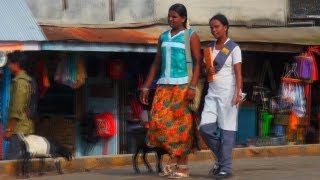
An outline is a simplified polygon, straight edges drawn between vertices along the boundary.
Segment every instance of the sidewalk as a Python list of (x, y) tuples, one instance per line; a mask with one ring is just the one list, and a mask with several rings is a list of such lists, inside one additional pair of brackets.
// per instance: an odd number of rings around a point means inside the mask
[[(261, 158), (239, 159), (234, 160), (233, 166), (234, 168), (233, 176), (232, 180), (306, 180), (318, 180), (320, 176), (319, 166), (320, 168), (320, 156), (291, 156), (289, 157), (275, 157)], [(66, 173), (62, 175), (58, 175), (54, 172), (47, 173), (45, 176), (40, 177), (36, 174), (33, 173), (32, 180), (61, 180), (65, 179), (72, 180), (85, 180), (89, 179), (96, 180), (105, 180), (109, 179), (122, 180), (145, 180), (156, 179), (154, 180), (168, 179), (163, 177), (159, 177), (155, 174), (146, 173), (141, 164), (140, 166), (143, 173), (138, 175), (134, 173), (131, 166), (116, 167), (110, 168), (106, 168), (99, 170), (94, 170), (87, 172), (74, 172), (66, 171)], [(208, 175), (209, 168), (212, 166), (212, 160), (206, 160), (204, 161), (192, 161), (190, 164), (190, 176), (192, 177), (187, 179), (197, 179), (201, 180), (214, 179)], [(8, 179), (8, 176), (0, 176), (0, 179)]]
[[(296, 145), (278, 146), (260, 147), (242, 148), (238, 148), (234, 149), (233, 155), (234, 159), (252, 158), (275, 157), (298, 156), (320, 156), (320, 144), (313, 145)], [(70, 162), (62, 161), (62, 169), (69, 172), (79, 172), (87, 170), (93, 170), (100, 169), (113, 168), (127, 166), (131, 166), (132, 155), (116, 155), (114, 156), (93, 156), (87, 157), (77, 158)], [(0, 175), (13, 175), (15, 169), (16, 161), (0, 161)], [(214, 158), (210, 151), (202, 151), (190, 156), (190, 161), (202, 161), (213, 160)], [(51, 159), (46, 163), (48, 171), (54, 171), (54, 164)], [(38, 169), (38, 161), (33, 161), (33, 169)], [(150, 155), (150, 162), (154, 162), (154, 156)], [(164, 161), (166, 161), (166, 157)]]

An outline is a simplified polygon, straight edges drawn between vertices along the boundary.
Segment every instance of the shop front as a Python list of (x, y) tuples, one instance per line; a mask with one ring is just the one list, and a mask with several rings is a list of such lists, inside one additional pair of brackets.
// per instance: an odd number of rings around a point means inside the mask
[[(50, 41), (42, 43), (42, 50), (53, 54), (57, 54), (65, 52), (79, 54), (85, 59), (87, 78), (83, 86), (75, 92), (74, 109), (73, 132), (69, 132), (73, 135), (74, 142), (73, 146), (76, 156), (119, 154), (131, 153), (133, 149), (133, 143), (127, 133), (127, 124), (138, 119), (135, 107), (131, 104), (138, 99), (138, 88), (148, 72), (156, 51), (157, 36), (167, 28), (163, 26), (152, 26), (137, 28), (101, 29), (77, 28), (77, 33), (71, 33), (76, 29), (70, 28), (57, 28), (47, 26), (43, 28)], [(315, 106), (318, 102), (311, 100), (312, 89), (317, 86), (315, 63), (318, 63), (319, 58), (315, 53), (311, 70), (313, 79), (296, 76), (299, 68), (293, 69), (301, 60), (296, 59), (310, 47), (319, 43), (307, 34), (305, 42), (295, 36), (285, 36), (298, 29), (285, 28), (283, 32), (278, 33), (279, 29), (266, 29), (268, 35), (262, 34), (265, 30), (237, 28), (231, 28), (230, 35), (239, 44), (243, 51), (243, 67), (244, 91), (247, 95), (246, 100), (240, 107), (236, 147), (318, 143), (319, 134), (318, 121), (315, 115)], [(93, 116), (104, 112), (109, 112), (113, 114), (117, 127), (117, 134), (112, 138), (88, 138), (88, 132), (93, 131), (82, 127), (92, 127)], [(293, 80), (294, 87), (298, 84), (299, 90), (291, 92), (297, 94), (296, 102), (305, 102), (298, 104), (291, 104), (284, 107), (284, 86), (288, 84), (286, 78), (297, 79), (298, 83)], [(204, 25), (194, 27), (200, 36), (203, 47), (212, 40), (209, 32)], [(115, 62), (121, 64), (122, 70), (117, 77), (112, 77), (110, 66)], [(298, 108), (302, 109), (303, 113), (293, 116), (294, 111), (298, 112)], [(251, 33), (251, 37), (240, 35), (245, 32)], [(86, 42), (69, 41), (70, 39), (79, 39)], [(318, 29), (309, 29), (310, 33), (314, 33)], [(307, 141), (307, 136), (313, 137)]]
[[(318, 76), (317, 64), (319, 60), (318, 56), (312, 53), (304, 52), (293, 52), (289, 53), (285, 52), (243, 52), (243, 67), (244, 91), (247, 92), (247, 98), (240, 109), (239, 116), (239, 130), (237, 133), (237, 147), (258, 146), (268, 146), (294, 144), (319, 143), (319, 121), (316, 115), (317, 113), (315, 104), (319, 103), (313, 94), (317, 92)], [(248, 106), (255, 110), (255, 118), (250, 117), (247, 110)], [(306, 48), (313, 48), (306, 46)]]
[[(42, 28), (48, 40), (41, 43), (40, 51), (28, 51), (27, 54), (31, 62), (36, 65), (27, 70), (41, 83), (41, 97), (39, 103), (39, 119), (35, 121), (37, 134), (53, 138), (72, 151), (76, 157), (87, 156), (125, 154), (133, 152), (134, 144), (127, 132), (129, 124), (141, 120), (139, 112), (151, 108), (140, 105), (138, 99), (139, 89), (147, 74), (156, 52), (157, 37), (168, 27), (154, 25), (137, 28), (123, 28), (113, 29), (75, 28), (44, 26)], [(279, 145), (313, 143), (319, 143), (318, 99), (317, 92), (319, 87), (315, 72), (319, 57), (316, 53), (312, 53), (313, 57), (310, 61), (309, 78), (297, 76), (300, 72), (307, 72), (309, 68), (299, 71), (298, 64), (305, 61), (302, 57), (299, 61), (299, 55), (320, 42), (299, 41), (293, 36), (287, 39), (278, 37), (271, 32), (267, 35), (263, 35), (257, 30), (231, 28), (230, 37), (239, 43), (243, 51), (243, 66), (244, 91), (247, 95), (246, 101), (240, 106), (236, 147)], [(115, 134), (111, 136), (99, 136), (97, 128), (97, 116), (110, 114), (108, 121), (113, 121), (115, 125)], [(207, 26), (197, 26), (194, 28), (200, 36), (204, 48), (212, 39)], [(285, 88), (287, 84), (291, 84), (298, 89), (286, 94)], [(250, 32), (252, 37), (240, 36), (244, 32)], [(292, 112), (300, 113), (293, 118)], [(295, 103), (288, 104), (295, 98)], [(292, 28), (288, 32), (293, 32)], [(286, 102), (287, 106), (283, 106)]]

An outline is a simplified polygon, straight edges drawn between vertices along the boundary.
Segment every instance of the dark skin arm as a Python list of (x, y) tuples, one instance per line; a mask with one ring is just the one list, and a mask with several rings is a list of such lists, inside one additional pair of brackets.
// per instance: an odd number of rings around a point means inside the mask
[(233, 105), (239, 105), (239, 104), (241, 100), (241, 93), (243, 85), (242, 78), (242, 72), (241, 63), (238, 63), (234, 65), (235, 76), (236, 80), (236, 85), (235, 94), (233, 100)]
[[(160, 69), (161, 61), (162, 57), (161, 56), (161, 52), (160, 48), (161, 44), (160, 38), (159, 37), (157, 48), (157, 52), (154, 60), (151, 66), (150, 71), (147, 77), (145, 82), (142, 87), (145, 88), (149, 88), (151, 85), (153, 81), (159, 73)], [(149, 91), (146, 91), (142, 90), (140, 94), (140, 101), (144, 104), (148, 105), (149, 103), (148, 101)]]
[[(190, 86), (197, 86), (198, 81), (200, 73), (200, 67), (202, 55), (201, 54), (200, 41), (199, 36), (195, 33), (193, 33), (190, 39), (190, 47), (192, 55), (194, 61), (193, 76), (190, 83)], [(195, 91), (194, 90), (189, 88), (188, 91), (186, 99), (190, 100), (194, 99), (195, 95)]]

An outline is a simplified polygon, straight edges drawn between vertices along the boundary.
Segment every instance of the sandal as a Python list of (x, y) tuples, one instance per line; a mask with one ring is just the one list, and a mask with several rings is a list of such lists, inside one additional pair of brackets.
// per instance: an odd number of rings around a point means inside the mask
[(176, 171), (169, 175), (168, 178), (171, 179), (178, 179), (191, 177), (189, 175), (188, 166), (186, 165), (178, 165), (178, 169), (182, 169), (187, 171), (185, 172), (180, 172)]
[(159, 176), (164, 177), (164, 176), (168, 176), (173, 173), (176, 169), (177, 164), (170, 164), (166, 165), (162, 171), (162, 172), (159, 173)]

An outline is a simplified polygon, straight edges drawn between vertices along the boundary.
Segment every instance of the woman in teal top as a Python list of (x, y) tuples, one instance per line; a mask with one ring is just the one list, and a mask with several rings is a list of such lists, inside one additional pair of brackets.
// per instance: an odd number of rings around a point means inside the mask
[(148, 104), (149, 88), (155, 78), (159, 78), (157, 82), (157, 87), (151, 110), (151, 120), (149, 124), (149, 131), (147, 139), (150, 146), (154, 146), (161, 147), (167, 150), (171, 158), (168, 164), (160, 175), (167, 175), (171, 178), (183, 178), (189, 176), (187, 164), (187, 156), (192, 152), (193, 136), (193, 118), (187, 104), (195, 97), (195, 87), (198, 81), (200, 66), (201, 53), (200, 48), (200, 41), (198, 35), (190, 29), (188, 31), (190, 38), (190, 47), (193, 60), (193, 76), (189, 78), (186, 59), (185, 40), (184, 32), (187, 26), (187, 11), (184, 5), (180, 4), (175, 4), (170, 7), (168, 15), (168, 21), (171, 29), (161, 34), (158, 43), (158, 50), (154, 61), (151, 67), (150, 71), (141, 91), (140, 99), (143, 104)]

